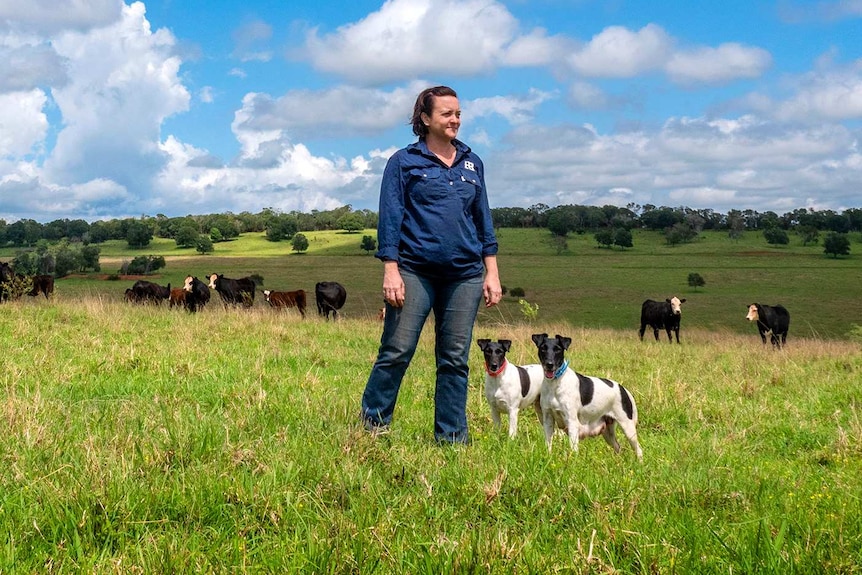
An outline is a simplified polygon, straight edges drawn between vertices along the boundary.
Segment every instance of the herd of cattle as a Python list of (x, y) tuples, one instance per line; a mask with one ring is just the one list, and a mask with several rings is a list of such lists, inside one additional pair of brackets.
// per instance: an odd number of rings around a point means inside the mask
[[(167, 300), (171, 308), (181, 306), (191, 312), (196, 312), (203, 308), (210, 300), (212, 289), (217, 292), (225, 306), (251, 307), (254, 303), (257, 284), (250, 276), (236, 279), (226, 277), (222, 274), (213, 273), (206, 277), (208, 284), (193, 276), (186, 276), (183, 287), (171, 289), (170, 284), (163, 286), (144, 280), (137, 280), (133, 286), (125, 290), (125, 300), (134, 303), (146, 303), (159, 304)], [(339, 282), (328, 281), (315, 284), (315, 296), (318, 313), (328, 319), (336, 319), (338, 312), (344, 305), (347, 295), (346, 289)], [(296, 308), (304, 319), (306, 311), (307, 299), (305, 290), (285, 291), (268, 290), (261, 290), (266, 301), (274, 308)]]
[[(170, 284), (163, 286), (141, 279), (125, 291), (125, 299), (130, 302), (159, 304), (168, 299), (171, 308), (181, 306), (192, 313), (198, 311), (210, 301), (210, 290), (216, 290), (225, 305), (238, 305), (246, 307), (253, 305), (257, 289), (255, 281), (249, 277), (233, 279), (214, 273), (205, 278), (210, 281), (206, 283), (193, 276), (186, 277), (182, 288), (171, 289)], [(648, 299), (642, 303), (639, 337), (642, 341), (648, 325), (653, 331), (655, 339), (659, 341), (659, 330), (666, 330), (669, 342), (680, 342), (679, 335), (682, 304), (686, 302), (685, 298), (671, 297), (662, 302)], [(772, 306), (755, 303), (749, 305), (746, 319), (755, 322), (764, 345), (768, 335), (773, 346), (779, 348), (786, 343), (790, 320), (789, 312), (781, 305)], [(9, 300), (11, 284), (17, 283), (25, 287), (24, 293), (31, 296), (42, 294), (47, 298), (54, 292), (54, 278), (49, 275), (37, 275), (26, 277), (15, 273), (9, 264), (0, 261), (0, 302)], [(344, 287), (336, 281), (317, 282), (315, 289), (315, 296), (318, 313), (328, 319), (335, 318), (346, 301), (347, 293)], [(306, 310), (307, 300), (305, 290), (285, 291), (268, 290), (261, 290), (266, 301), (274, 308), (296, 308), (304, 319)], [(378, 319), (382, 319), (385, 310), (381, 310)]]

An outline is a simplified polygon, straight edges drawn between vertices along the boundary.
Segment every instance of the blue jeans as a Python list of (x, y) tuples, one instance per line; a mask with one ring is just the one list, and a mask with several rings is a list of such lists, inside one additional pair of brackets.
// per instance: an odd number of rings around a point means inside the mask
[(405, 286), (405, 303), (401, 309), (386, 304), (386, 313), (379, 351), (362, 397), (362, 416), (368, 426), (387, 426), (391, 421), (402, 380), (416, 349), (422, 329), (431, 311), (434, 310), (436, 371), (434, 436), (438, 442), (464, 443), (468, 441), (466, 409), (469, 369), (468, 361), (473, 329), (483, 291), (483, 277), (478, 277), (462, 280), (442, 280), (418, 275), (402, 270), (401, 276)]

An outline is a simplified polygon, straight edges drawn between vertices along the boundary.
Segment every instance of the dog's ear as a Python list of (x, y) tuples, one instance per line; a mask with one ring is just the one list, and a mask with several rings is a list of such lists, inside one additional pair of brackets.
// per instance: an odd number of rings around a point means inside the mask
[(482, 338), (484, 339), (477, 339), (477, 344), (483, 351), (490, 342), (490, 339), (486, 339)]
[(511, 344), (511, 340), (505, 339), (501, 339), (497, 342), (503, 347), (504, 351), (508, 352), (510, 348)]
[(564, 350), (568, 350), (572, 340), (570, 337), (565, 337), (558, 334), (556, 338), (560, 343)]
[(541, 334), (532, 334), (532, 340), (537, 346), (541, 344), (541, 342), (545, 341), (548, 337), (547, 333), (543, 333)]

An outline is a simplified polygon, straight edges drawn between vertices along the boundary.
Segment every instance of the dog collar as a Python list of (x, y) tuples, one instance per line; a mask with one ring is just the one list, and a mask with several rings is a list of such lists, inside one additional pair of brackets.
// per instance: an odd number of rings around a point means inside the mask
[[(549, 377), (549, 379), (556, 379), (560, 377), (564, 374), (568, 367), (568, 360), (564, 360), (560, 367), (553, 373), (552, 377)], [(545, 376), (548, 376), (547, 372)]]
[(487, 374), (493, 377), (497, 377), (504, 371), (506, 367), (508, 362), (505, 359), (497, 371), (493, 371), (489, 369), (487, 363), (485, 365)]

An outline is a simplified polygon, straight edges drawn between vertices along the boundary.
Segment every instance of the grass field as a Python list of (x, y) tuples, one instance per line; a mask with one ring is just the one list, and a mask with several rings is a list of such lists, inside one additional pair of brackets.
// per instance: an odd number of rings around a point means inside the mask
[(684, 328), (684, 346), (640, 342), (628, 331), (578, 328), (542, 312), (533, 325), (505, 322), (505, 315), (479, 325), (474, 336), (513, 339), (512, 362), (534, 362), (529, 335), (537, 330), (574, 337), (569, 359), (580, 372), (616, 378), (631, 391), (638, 405), (644, 461), (638, 464), (627, 444), (618, 456), (600, 439), (585, 440), (573, 455), (559, 436), (549, 455), (537, 420), (524, 413), (515, 441), (493, 427), (482, 395), (482, 355), (474, 346), (468, 405), (472, 445), (440, 448), (433, 443), (433, 339), (427, 330), (403, 386), (391, 433), (373, 438), (358, 425), (359, 399), (378, 345), (380, 325), (351, 313), (344, 321), (330, 323), (259, 307), (245, 312), (214, 307), (196, 315), (124, 304), (99, 295), (66, 296), (63, 282), (56, 301), (24, 300), (4, 304), (0, 320), (2, 402), (0, 408), (0, 531), (7, 534), (0, 549), (0, 573), (663, 573), (862, 573), (862, 429), (859, 384), (862, 374), (862, 352), (858, 343), (797, 335), (781, 353), (762, 348), (756, 335)]
[[(690, 328), (756, 335), (756, 329), (744, 319), (749, 303), (783, 304), (791, 311), (790, 337), (843, 339), (862, 322), (862, 238), (852, 234), (851, 256), (837, 259), (825, 256), (820, 245), (803, 246), (794, 234), (788, 246), (770, 247), (759, 233), (748, 232), (740, 240), (731, 240), (725, 232), (704, 232), (696, 242), (669, 247), (659, 233), (636, 231), (633, 248), (624, 250), (599, 249), (591, 234), (569, 236), (568, 249), (557, 255), (546, 230), (526, 229), (502, 229), (498, 231), (501, 279), (506, 288), (524, 288), (527, 302), (539, 306), (538, 321), (561, 322), (578, 327), (618, 329), (635, 335), (639, 326), (640, 304), (645, 298), (662, 299), (675, 295), (688, 299), (683, 307), (682, 336), (684, 341)], [(316, 281), (337, 280), (346, 286), (349, 296), (343, 313), (352, 318), (374, 317), (381, 305), (382, 265), (359, 248), (362, 235), (374, 235), (373, 229), (356, 234), (328, 231), (307, 233), (310, 245), (307, 254), (293, 253), (288, 242), (271, 243), (261, 234), (244, 234), (239, 240), (217, 244), (215, 253), (202, 257), (192, 249), (177, 249), (173, 240), (156, 239), (145, 250), (129, 250), (124, 242), (114, 241), (102, 245), (102, 274), (57, 280), (57, 295), (61, 300), (93, 295), (118, 300), (133, 281), (106, 281), (100, 278), (119, 269), (121, 262), (142, 254), (164, 255), (169, 263), (152, 280), (177, 286), (187, 274), (202, 276), (216, 271), (233, 278), (255, 273), (263, 275), (266, 288), (283, 290), (304, 289), (312, 295)], [(488, 325), (525, 322), (517, 298), (507, 297), (499, 307), (480, 313), (480, 324)], [(692, 271), (703, 275), (707, 285), (694, 290), (686, 281)], [(7, 259), (15, 255), (7, 248), (0, 256)]]

